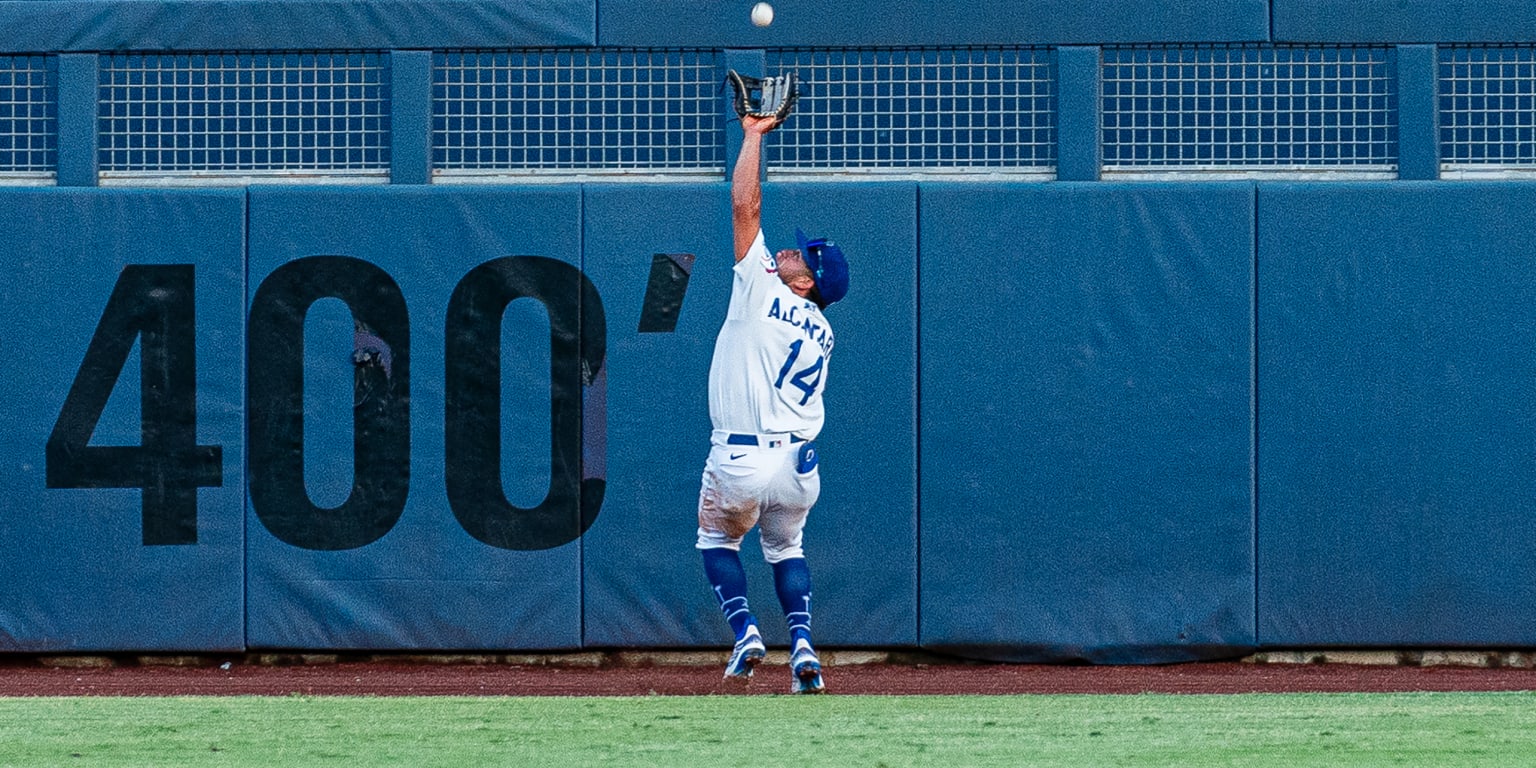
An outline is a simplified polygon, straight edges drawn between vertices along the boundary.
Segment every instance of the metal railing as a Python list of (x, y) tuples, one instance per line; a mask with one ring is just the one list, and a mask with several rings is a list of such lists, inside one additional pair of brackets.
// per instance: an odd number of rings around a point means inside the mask
[(100, 68), (99, 131), (99, 167), (104, 181), (142, 182), (153, 177), (175, 179), (268, 177), (290, 180), (310, 178), (334, 182), (348, 177), (387, 180), (389, 167), (389, 56), (379, 53), (347, 52), (296, 53), (268, 52), (187, 55), (122, 54), (103, 57)]
[(0, 56), (0, 184), (50, 184), (55, 174), (57, 158), (56, 61), (53, 57), (40, 56)]
[(1396, 78), (1390, 48), (1376, 47), (1219, 45), (1215, 46), (1119, 47), (1103, 50), (1103, 149), (1105, 174), (1249, 174), (1326, 173), (1393, 177), (1397, 166)]
[[(1102, 48), (1099, 73), (1101, 171), (1106, 178), (1395, 178), (1399, 154), (1396, 52), (1391, 46), (1243, 45), (1114, 46)], [(720, 51), (684, 49), (526, 49), (435, 52), (430, 66), (400, 77), (430, 77), (431, 113), (405, 117), (430, 136), (429, 177), (439, 183), (533, 180), (722, 178), (727, 170), (728, 116)], [(249, 181), (385, 183), (391, 175), (393, 77), (388, 51), (367, 52), (123, 53), (98, 56), (95, 113), (97, 170), (102, 184), (237, 184)], [(805, 87), (794, 117), (765, 148), (765, 166), (778, 178), (944, 177), (1053, 179), (1059, 158), (1059, 79), (1054, 49), (982, 46), (947, 48), (771, 49), (764, 52), (768, 72), (798, 71)], [(1436, 90), (1442, 178), (1536, 174), (1536, 45), (1463, 45), (1440, 47)], [(0, 184), (53, 184), (64, 147), (60, 147), (60, 58), (48, 55), (0, 56)]]
[(714, 51), (680, 50), (580, 50), (462, 51), (435, 54), (433, 72), (432, 166), (438, 181), (471, 180), (498, 175), (701, 174), (718, 178), (726, 160), (720, 136), (724, 120), (720, 99), (721, 76)]
[(1056, 77), (1049, 49), (980, 47), (810, 50), (787, 49), (768, 52), (769, 72), (796, 71), (804, 86), (794, 119), (785, 125), (764, 152), (769, 172), (820, 173), (1018, 173), (1051, 176), (1056, 169)]
[(1536, 46), (1453, 46), (1439, 49), (1439, 83), (1440, 145), (1442, 174), (1457, 176), (1525, 174), (1536, 172)]

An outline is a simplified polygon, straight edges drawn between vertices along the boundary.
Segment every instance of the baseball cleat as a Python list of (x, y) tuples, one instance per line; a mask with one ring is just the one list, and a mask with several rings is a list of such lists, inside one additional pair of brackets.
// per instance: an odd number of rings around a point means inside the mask
[(766, 649), (757, 626), (750, 623), (736, 643), (725, 670), (724, 677), (748, 679), (752, 676), (754, 667), (766, 656)]
[(807, 639), (797, 638), (790, 660), (793, 679), (791, 692), (796, 694), (807, 693), (822, 693), (825, 689), (825, 684), (821, 674), (821, 665), (818, 657)]
[(807, 676), (797, 676), (793, 678), (791, 694), (817, 694), (825, 692), (825, 684), (821, 674), (816, 671)]

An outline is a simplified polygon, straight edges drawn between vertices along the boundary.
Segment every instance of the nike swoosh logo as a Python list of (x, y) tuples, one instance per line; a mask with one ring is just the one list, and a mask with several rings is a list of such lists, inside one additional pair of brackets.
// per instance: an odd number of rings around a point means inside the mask
[(730, 454), (730, 460), (738, 460), (748, 454), (742, 453), (740, 454)]

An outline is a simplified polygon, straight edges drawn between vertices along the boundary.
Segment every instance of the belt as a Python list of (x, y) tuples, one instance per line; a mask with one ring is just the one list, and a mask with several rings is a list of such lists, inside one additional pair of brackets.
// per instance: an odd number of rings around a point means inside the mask
[(770, 448), (782, 445), (787, 435), (788, 443), (797, 443), (806, 442), (805, 438), (790, 433), (784, 434), (761, 435), (740, 433), (729, 433), (726, 438), (726, 443), (730, 445), (740, 445), (766, 447)]

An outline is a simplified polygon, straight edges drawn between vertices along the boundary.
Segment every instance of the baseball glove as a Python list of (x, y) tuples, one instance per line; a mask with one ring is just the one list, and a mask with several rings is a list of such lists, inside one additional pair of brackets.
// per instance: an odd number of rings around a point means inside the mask
[(733, 106), (739, 117), (777, 118), (780, 123), (789, 116), (799, 96), (796, 72), (790, 71), (774, 77), (758, 78), (741, 74), (731, 69), (727, 74), (727, 79), (733, 90)]

